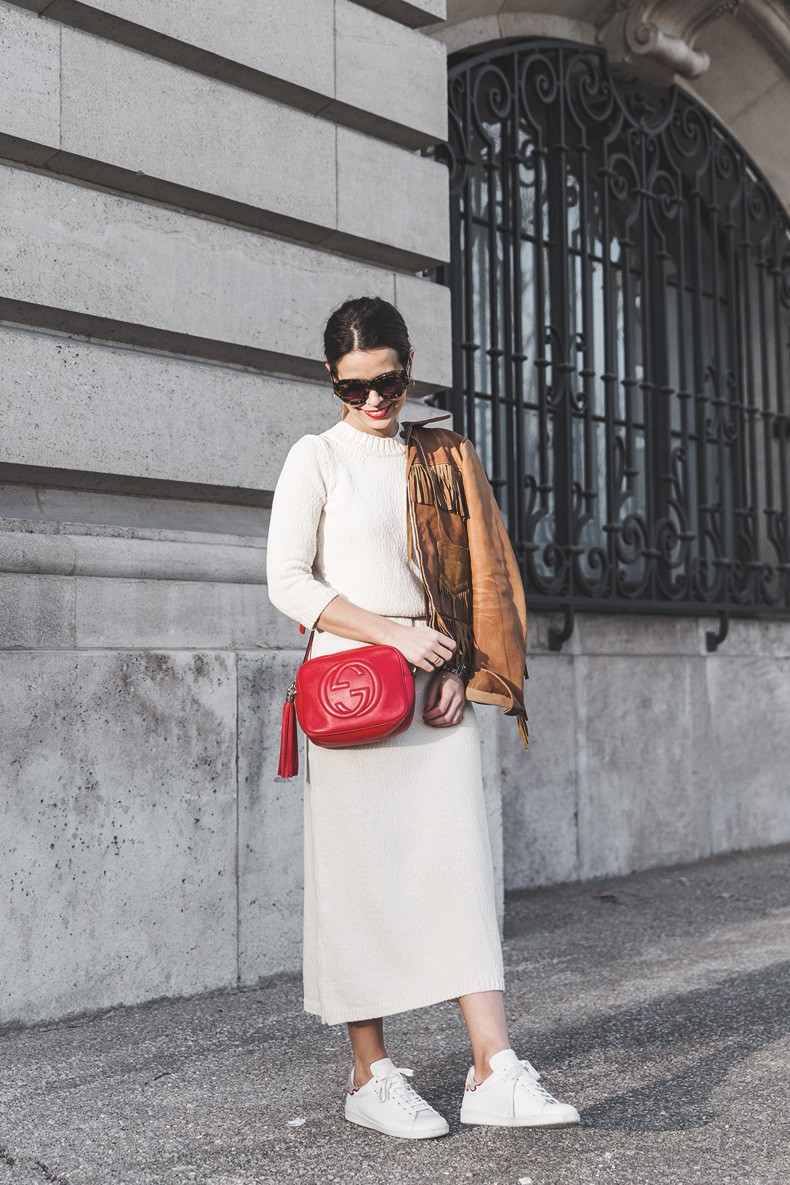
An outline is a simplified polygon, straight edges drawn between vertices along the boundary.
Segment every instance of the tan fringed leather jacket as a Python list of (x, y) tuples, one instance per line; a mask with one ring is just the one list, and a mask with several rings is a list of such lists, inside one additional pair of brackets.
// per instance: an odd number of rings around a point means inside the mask
[(506, 715), (515, 715), (524, 749), (528, 749), (527, 715), (524, 704), (524, 679), (528, 677), (526, 664), (527, 618), (524, 590), (519, 567), (491, 486), (472, 441), (447, 428), (426, 427), (445, 415), (403, 424), (409, 504), (408, 534), (409, 556), (416, 553), (425, 588), (428, 624), (454, 638), (458, 648), (449, 667), (468, 679), (465, 698), (472, 701), (503, 706)]

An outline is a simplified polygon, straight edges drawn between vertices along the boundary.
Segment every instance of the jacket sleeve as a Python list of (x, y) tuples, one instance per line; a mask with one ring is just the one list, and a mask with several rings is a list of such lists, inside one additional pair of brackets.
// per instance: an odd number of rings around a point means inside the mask
[(318, 524), (327, 498), (327, 484), (321, 464), (320, 445), (315, 435), (305, 435), (290, 447), (275, 487), (270, 516), (266, 553), (266, 572), (269, 600), (279, 611), (311, 629), (327, 605), (339, 594), (313, 574), (313, 565), (316, 553)]
[(511, 703), (505, 714), (517, 716), (519, 729), (524, 748), (528, 748), (527, 718), (524, 703), (524, 680), (528, 675), (526, 667), (527, 618), (524, 588), (516, 556), (488, 478), (472, 442), (465, 438), (461, 445), (462, 471), (469, 516), (467, 524), (472, 576), (472, 603), (474, 650), (474, 671), (467, 687), (467, 698), (483, 702), (504, 690)]

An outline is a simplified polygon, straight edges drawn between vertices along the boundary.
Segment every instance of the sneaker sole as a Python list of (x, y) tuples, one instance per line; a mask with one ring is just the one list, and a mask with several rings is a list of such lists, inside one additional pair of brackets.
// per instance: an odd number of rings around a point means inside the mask
[(520, 1117), (516, 1116), (504, 1117), (485, 1112), (464, 1116), (463, 1111), (460, 1116), (460, 1122), (469, 1125), (488, 1125), (514, 1127), (526, 1126), (531, 1127), (569, 1127), (578, 1126), (581, 1118), (571, 1119), (553, 1119), (540, 1116), (530, 1116)]
[(398, 1131), (379, 1125), (376, 1121), (364, 1116), (345, 1114), (345, 1119), (356, 1124), (397, 1138), (418, 1139), (439, 1137), (449, 1133), (449, 1125), (445, 1122), (444, 1128), (421, 1130)]

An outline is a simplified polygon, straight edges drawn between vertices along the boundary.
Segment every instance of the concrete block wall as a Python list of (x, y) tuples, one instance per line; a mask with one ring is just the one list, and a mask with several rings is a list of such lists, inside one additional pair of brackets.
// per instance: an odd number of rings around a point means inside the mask
[[(301, 967), (302, 805), (300, 784), (276, 778), (281, 698), (304, 649), (297, 627), (270, 608), (264, 582), (268, 507), (283, 457), (296, 436), (328, 427), (339, 415), (322, 364), (320, 331), (331, 308), (350, 296), (378, 292), (401, 307), (413, 335), (418, 396), (451, 383), (449, 293), (420, 274), (448, 254), (446, 173), (417, 150), (446, 137), (445, 47), (422, 32), (445, 18), (444, 0), (232, 0), (221, 6), (182, 0), (92, 0), (0, 0), (0, 661), (3, 695), (0, 901), (0, 1027), (154, 998), (253, 984), (260, 977)], [(512, 720), (479, 705), (487, 804), (502, 921), (503, 890), (615, 872), (790, 839), (786, 772), (789, 626), (737, 621), (716, 655), (703, 649), (707, 621), (583, 616), (561, 654), (547, 651), (548, 616), (530, 609), (530, 753), (524, 755)]]
[(711, 618), (578, 614), (572, 635), (559, 654), (548, 650), (548, 628), (562, 624), (556, 615), (533, 611), (531, 615), (526, 700), (530, 723), (530, 751), (524, 755), (510, 720), (498, 718), (496, 758), (489, 773), (499, 781), (502, 799), (505, 888), (510, 889), (609, 875), (699, 859), (721, 852), (780, 844), (790, 836), (790, 621), (732, 619), (726, 638), (714, 653), (706, 651), (705, 632), (717, 626)]
[(2, 812), (0, 1024), (26, 1023), (116, 1004), (245, 984), (301, 965), (302, 785), (276, 777), (282, 697), (304, 648), (297, 626), (271, 609), (264, 584), (268, 506), (285, 453), (296, 436), (328, 427), (340, 415), (323, 367), (321, 333), (329, 311), (351, 295), (380, 294), (400, 307), (413, 334), (417, 396), (450, 383), (450, 294), (421, 275), (449, 255), (446, 170), (418, 151), (446, 137), (446, 51), (419, 28), (444, 16), (444, 0), (295, 0), (288, 4), (235, 0), (223, 4), (48, 0), (0, 4), (0, 375), (0, 663), (4, 690)]

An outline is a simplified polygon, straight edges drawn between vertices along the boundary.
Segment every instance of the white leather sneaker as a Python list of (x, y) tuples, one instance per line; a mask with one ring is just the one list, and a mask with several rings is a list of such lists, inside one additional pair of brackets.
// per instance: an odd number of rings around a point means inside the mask
[(362, 1086), (355, 1086), (353, 1066), (349, 1074), (345, 1104), (345, 1119), (392, 1136), (417, 1139), (441, 1136), (449, 1132), (448, 1122), (420, 1096), (405, 1079), (404, 1075), (412, 1077), (412, 1068), (396, 1067), (389, 1056), (371, 1062), (370, 1067), (373, 1077)]
[(468, 1124), (486, 1124), (506, 1126), (568, 1126), (580, 1123), (580, 1115), (574, 1107), (560, 1102), (549, 1093), (539, 1081), (541, 1076), (527, 1059), (519, 1059), (511, 1047), (495, 1053), (489, 1060), (492, 1073), (479, 1084), (475, 1082), (474, 1065), (468, 1071), (460, 1114), (460, 1122)]

